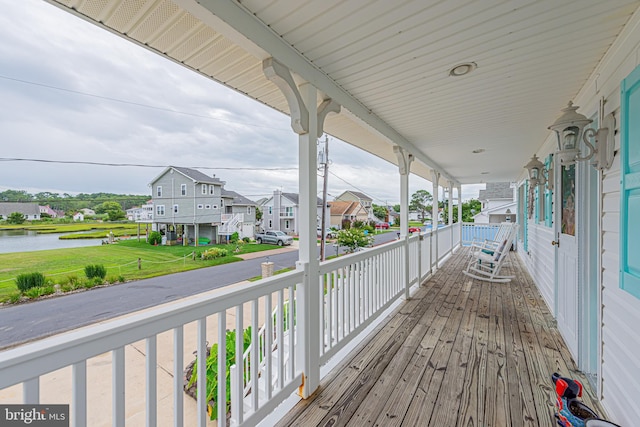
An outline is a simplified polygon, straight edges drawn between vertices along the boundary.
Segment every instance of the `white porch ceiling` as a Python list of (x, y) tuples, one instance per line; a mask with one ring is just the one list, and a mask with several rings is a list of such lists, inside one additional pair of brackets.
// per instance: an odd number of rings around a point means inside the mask
[[(262, 60), (272, 56), (295, 72), (296, 79), (309, 81), (344, 106), (340, 115), (329, 114), (324, 128), (329, 134), (396, 164), (393, 145), (401, 145), (417, 156), (411, 171), (430, 180), (430, 170), (434, 168), (443, 173), (443, 185), (447, 179), (464, 184), (492, 181), (513, 181), (521, 174), (523, 166), (548, 137), (547, 126), (555, 120), (560, 111), (578, 92), (640, 4), (638, 0), (270, 0), (46, 0), (287, 114), (286, 99), (262, 73)], [(448, 72), (453, 65), (473, 60), (479, 68), (463, 77), (449, 77)], [(478, 148), (486, 150), (480, 155), (471, 152)]]

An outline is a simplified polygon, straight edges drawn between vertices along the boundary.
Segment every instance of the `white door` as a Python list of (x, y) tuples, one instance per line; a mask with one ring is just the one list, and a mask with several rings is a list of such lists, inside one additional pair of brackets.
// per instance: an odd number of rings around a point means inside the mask
[(576, 360), (578, 354), (579, 320), (578, 305), (579, 300), (578, 287), (578, 249), (576, 233), (576, 222), (577, 218), (576, 211), (576, 164), (569, 166), (562, 166), (555, 170), (561, 171), (557, 175), (555, 203), (555, 226), (556, 238), (555, 242), (556, 252), (556, 266), (555, 303), (556, 316), (558, 323), (558, 327), (568, 347)]

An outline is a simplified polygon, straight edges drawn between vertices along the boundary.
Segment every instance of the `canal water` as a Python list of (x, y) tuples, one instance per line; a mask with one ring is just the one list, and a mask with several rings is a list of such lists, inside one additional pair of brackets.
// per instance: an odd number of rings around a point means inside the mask
[(0, 253), (6, 253), (21, 252), (68, 248), (94, 246), (101, 245), (101, 239), (82, 239), (60, 240), (59, 238), (62, 234), (57, 233), (51, 234), (38, 234), (34, 231), (30, 230), (0, 230)]

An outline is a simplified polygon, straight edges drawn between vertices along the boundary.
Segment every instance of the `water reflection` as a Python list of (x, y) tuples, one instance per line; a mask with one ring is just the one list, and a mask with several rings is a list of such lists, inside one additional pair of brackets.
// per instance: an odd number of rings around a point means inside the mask
[(0, 230), (0, 253), (6, 253), (21, 252), (45, 250), (92, 246), (101, 245), (101, 239), (83, 239), (61, 240), (59, 238), (62, 234), (58, 233), (50, 234), (38, 234), (32, 230)]

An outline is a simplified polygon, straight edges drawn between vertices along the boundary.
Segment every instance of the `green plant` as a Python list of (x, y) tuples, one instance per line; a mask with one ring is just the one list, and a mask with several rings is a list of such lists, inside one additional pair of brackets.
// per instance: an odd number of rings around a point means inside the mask
[(230, 241), (231, 243), (235, 243), (238, 242), (239, 238), (239, 234), (238, 232), (234, 232), (230, 237)]
[(16, 277), (16, 284), (19, 290), (24, 293), (26, 291), (31, 288), (37, 287), (41, 287), (45, 282), (45, 277), (42, 273), (36, 272), (31, 273), (27, 273), (21, 274)]
[(65, 283), (60, 286), (60, 290), (65, 293), (68, 292), (75, 290), (76, 288), (75, 286), (69, 283)]
[(23, 292), (24, 296), (31, 299), (35, 299), (40, 297), (41, 296), (46, 295), (44, 287), (32, 287)]
[(349, 252), (353, 252), (359, 247), (365, 247), (370, 246), (373, 242), (373, 236), (370, 234), (365, 234), (363, 229), (352, 228), (347, 230), (339, 230), (337, 237), (337, 243), (341, 246), (347, 247)]
[(154, 231), (149, 234), (148, 240), (149, 244), (153, 245), (157, 245), (161, 244), (162, 240), (162, 236), (160, 232), (156, 231)]
[[(211, 348), (207, 357), (206, 364), (207, 371), (206, 376), (207, 383), (206, 400), (208, 403), (208, 410), (211, 420), (217, 419), (218, 406), (216, 401), (218, 389), (218, 345), (214, 344)], [(230, 383), (230, 366), (235, 364), (235, 352), (236, 330), (227, 330), (225, 344), (226, 352), (226, 367), (225, 371), (226, 383), (226, 412), (230, 411), (231, 390)], [(247, 349), (251, 343), (251, 327), (248, 327), (243, 333), (243, 350)], [(195, 384), (197, 389), (197, 357), (193, 365), (192, 374), (187, 385), (188, 388)]]
[(226, 256), (229, 252), (225, 249), (219, 248), (213, 248), (209, 249), (202, 252), (201, 257), (202, 260), (210, 260), (215, 259)]
[(126, 280), (124, 276), (123, 275), (119, 275), (117, 280), (118, 280), (119, 283), (124, 283)]
[(86, 277), (89, 279), (99, 278), (102, 281), (106, 276), (106, 269), (103, 265), (99, 264), (95, 264), (93, 265), (87, 265), (84, 269)]
[(245, 243), (250, 243), (251, 239), (248, 237), (243, 237), (242, 241)]
[(9, 294), (9, 302), (12, 304), (19, 302), (22, 296), (22, 294), (18, 291)]

